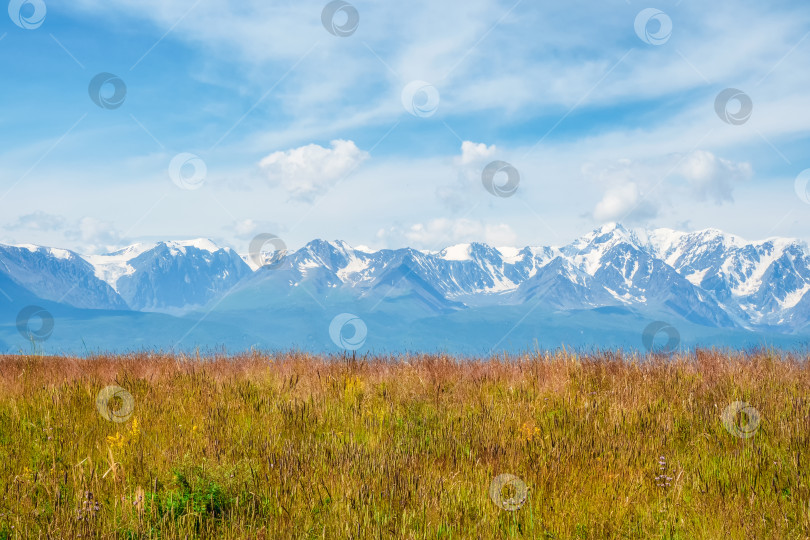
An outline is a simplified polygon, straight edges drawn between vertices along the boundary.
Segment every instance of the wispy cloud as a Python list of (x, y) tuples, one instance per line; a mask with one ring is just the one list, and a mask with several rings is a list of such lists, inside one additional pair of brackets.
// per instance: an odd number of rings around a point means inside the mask
[[(605, 4), (581, 0), (559, 4), (489, 0), (357, 4), (361, 24), (350, 37), (333, 36), (321, 24), (322, 1), (280, 3), (249, 0), (232, 5), (206, 0), (81, 0), (62, 7), (68, 17), (49, 19), (43, 43), (29, 39), (16, 60), (0, 59), (6, 77), (17, 82), (3, 88), (6, 101), (21, 104), (6, 113), (0, 182), (10, 185), (27, 171), (62, 134), (53, 125), (69, 125), (84, 113), (89, 116), (12, 192), (14, 209), (0, 223), (6, 232), (58, 243), (66, 229), (75, 245), (102, 246), (117, 240), (104, 229), (127, 231), (126, 236), (185, 235), (223, 237), (237, 245), (255, 231), (285, 233), (291, 247), (317, 237), (339, 237), (358, 244), (457, 241), (514, 236), (518, 244), (539, 244), (574, 236), (606, 219), (674, 226), (688, 219), (697, 226), (713, 226), (758, 236), (742, 209), (764, 206), (773, 232), (801, 236), (810, 226), (810, 213), (795, 211), (790, 221), (780, 219), (799, 202), (791, 187), (810, 135), (810, 73), (804, 68), (810, 55), (810, 10), (798, 1), (778, 5), (680, 2), (663, 8), (673, 22), (672, 36), (661, 46), (645, 43), (635, 34), (633, 21), (642, 7), (634, 3)], [(130, 89), (121, 111), (102, 111), (85, 96), (90, 77), (105, 70), (124, 77)], [(198, 154), (209, 170), (205, 184), (198, 192), (179, 192), (166, 177), (170, 157), (182, 152)], [(480, 170), (491, 160), (507, 160), (520, 171), (521, 185), (513, 198), (497, 199), (483, 189)], [(715, 96), (732, 86), (750, 95), (754, 112), (744, 125), (725, 124), (715, 112)], [(402, 89), (415, 79), (432, 83), (440, 99), (435, 114), (418, 119), (402, 107)], [(106, 224), (77, 225), (89, 215)], [(64, 216), (62, 225), (35, 212)], [(19, 66), (37, 65), (35, 77)], [(71, 62), (62, 46), (80, 62)]]

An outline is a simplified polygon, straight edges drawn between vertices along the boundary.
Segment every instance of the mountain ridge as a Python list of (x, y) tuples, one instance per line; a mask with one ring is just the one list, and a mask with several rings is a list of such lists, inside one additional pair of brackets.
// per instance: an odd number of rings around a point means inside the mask
[[(254, 268), (235, 250), (206, 239), (165, 241), (130, 245), (107, 254), (83, 256), (67, 249), (0, 245), (0, 273), (40, 298), (79, 309), (106, 311), (158, 312), (185, 319), (200, 316), (223, 326), (233, 324), (246, 328), (245, 340), (253, 328), (288, 328), (287, 336), (304, 338), (305, 327), (330, 311), (359, 312), (383, 331), (404, 324), (399, 339), (422, 343), (424, 336), (411, 334), (416, 325), (427, 324), (427, 332), (437, 334), (430, 343), (450, 343), (465, 336), (438, 336), (441, 330), (462, 333), (487, 321), (491, 327), (527, 324), (538, 317), (564, 335), (576, 335), (576, 328), (559, 327), (570, 318), (570, 324), (606, 325), (609, 312), (629, 317), (634, 321), (671, 319), (709, 331), (796, 335), (810, 331), (810, 251), (803, 241), (777, 237), (751, 242), (713, 228), (688, 233), (670, 229), (632, 230), (611, 222), (559, 246), (494, 247), (482, 242), (457, 244), (438, 250), (355, 248), (343, 241), (312, 240), (297, 250), (287, 252), (282, 263), (271, 268)], [(320, 339), (307, 329), (306, 339)]]

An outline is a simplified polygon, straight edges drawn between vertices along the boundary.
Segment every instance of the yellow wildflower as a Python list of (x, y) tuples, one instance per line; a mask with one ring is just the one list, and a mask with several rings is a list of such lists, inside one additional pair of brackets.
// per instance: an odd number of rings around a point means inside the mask
[(107, 441), (112, 447), (117, 448), (122, 448), (126, 442), (126, 437), (119, 432), (117, 432), (115, 436), (107, 436)]
[(525, 422), (521, 428), (521, 432), (524, 434), (525, 440), (529, 442), (533, 440), (533, 438), (541, 433), (541, 430), (535, 426), (534, 422)]

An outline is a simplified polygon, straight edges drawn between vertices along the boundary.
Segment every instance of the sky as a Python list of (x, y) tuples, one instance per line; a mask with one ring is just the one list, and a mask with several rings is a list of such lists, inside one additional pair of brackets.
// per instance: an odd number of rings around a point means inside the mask
[(805, 1), (663, 1), (653, 4), (626, 0), (557, 2), (476, 0), (377, 2), (158, 0), (12, 0), (0, 26), (0, 242), (66, 247), (87, 254), (108, 252), (136, 242), (205, 237), (243, 252), (257, 234), (276, 234), (292, 249), (318, 238), (374, 248), (412, 247), (433, 250), (457, 243), (479, 241), (498, 246), (562, 245), (606, 222), (618, 221), (628, 227), (692, 230), (714, 227), (754, 240), (778, 235), (810, 240), (810, 198), (807, 191), (810, 163), (810, 7)]

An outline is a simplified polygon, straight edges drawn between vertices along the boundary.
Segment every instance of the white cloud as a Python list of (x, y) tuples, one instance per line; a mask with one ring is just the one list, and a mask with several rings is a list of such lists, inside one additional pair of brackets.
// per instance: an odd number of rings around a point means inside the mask
[(315, 144), (311, 144), (285, 151), (277, 151), (262, 159), (259, 165), (272, 183), (279, 184), (287, 191), (291, 198), (310, 202), (333, 186), (340, 180), (352, 172), (369, 157), (368, 153), (359, 149), (353, 141), (341, 140), (333, 140), (329, 149)]
[(51, 214), (41, 211), (31, 213), (20, 216), (13, 222), (4, 226), (6, 230), (14, 231), (18, 230), (31, 231), (57, 231), (64, 228), (67, 220), (62, 216)]
[[(261, 233), (268, 228), (258, 220), (268, 216), (292, 228), (290, 244), (325, 236), (371, 244), (375, 230), (396, 223), (422, 223), (422, 234), (429, 235), (431, 218), (449, 214), (486, 222), (508, 221), (524, 243), (543, 243), (539, 236), (552, 230), (560, 242), (588, 230), (594, 218), (638, 221), (656, 216), (663, 226), (694, 217), (695, 223), (740, 232), (756, 227), (740, 208), (754, 208), (765, 195), (774, 214), (795, 201), (791, 186), (780, 153), (797, 163), (810, 124), (808, 50), (804, 37), (810, 12), (800, 4), (775, 10), (763, 4), (687, 3), (665, 8), (675, 24), (672, 40), (663, 47), (646, 47), (633, 33), (632, 22), (642, 5), (615, 6), (578, 0), (568, 3), (523, 3), (514, 9), (496, 0), (358, 4), (362, 19), (357, 34), (345, 39), (329, 36), (319, 22), (323, 2), (276, 3), (254, 0), (233, 4), (171, 0), (79, 0), (64, 9), (81, 11), (72, 17), (105, 29), (124, 23), (149, 44), (171, 29), (166, 40), (138, 65), (140, 95), (160, 95), (162, 79), (175, 85), (175, 77), (150, 79), (143, 70), (161, 66), (162, 55), (178, 43), (189, 52), (185, 73), (205, 91), (184, 96), (212, 127), (194, 131), (174, 113), (138, 118), (161, 142), (176, 150), (207, 148), (243, 114), (250, 115), (207, 159), (212, 177), (200, 191), (169, 195), (178, 204), (157, 203), (166, 182), (163, 158), (153, 165), (97, 159), (104, 146), (87, 142), (93, 131), (111, 141), (122, 139), (81, 124), (13, 193), (15, 207), (65, 213), (69, 226), (82, 216), (95, 215), (135, 234), (213, 236), (228, 229), (230, 238), (250, 236), (248, 215)], [(397, 140), (394, 151), (359, 170), (299, 225), (301, 206), (286, 204), (284, 195), (309, 202), (337, 182), (328, 168), (319, 169), (318, 160), (334, 158), (335, 146), (301, 145), (351, 137), (367, 149), (396, 124), (389, 141)], [(401, 87), (414, 78), (433, 82), (442, 94), (438, 113), (426, 122), (409, 117), (400, 104)], [(516, 198), (497, 200), (481, 187), (481, 167), (494, 158), (509, 161), (521, 169), (521, 186)], [(731, 84), (751, 94), (755, 113), (745, 126), (727, 126), (714, 114), (713, 101), (719, 90)], [(23, 150), (7, 144), (1, 152), (9, 185), (41, 158), (73, 121), (73, 117), (46, 139)], [(255, 177), (235, 173), (275, 149), (295, 148), (274, 155), (270, 168), (254, 168)], [(250, 193), (211, 192), (221, 176)], [(810, 226), (810, 213), (794, 212), (795, 230), (805, 237)], [(739, 190), (740, 182), (752, 174), (740, 160), (750, 160), (763, 177)], [(458, 152), (441, 150), (444, 141), (457, 144), (446, 125), (467, 139)], [(127, 122), (135, 134), (126, 147), (143, 138), (152, 148), (153, 140), (134, 122)], [(34, 235), (19, 239), (59, 244), (61, 233)], [(530, 159), (512, 160), (503, 153), (520, 154), (543, 137)], [(336, 213), (350, 204), (365, 209), (347, 218)], [(67, 37), (61, 39), (82, 60), (82, 50)], [(585, 161), (594, 163), (592, 174), (580, 174)], [(676, 162), (697, 146), (715, 153), (706, 155), (698, 151)], [(270, 189), (262, 180), (266, 174), (281, 189)], [(394, 246), (409, 243), (402, 230)], [(384, 180), (387, 201), (376, 194)], [(714, 207), (735, 197), (735, 206)], [(160, 176), (153, 187), (143, 180)], [(125, 177), (129, 183), (104, 180)]]
[(463, 141), (461, 148), (461, 155), (456, 159), (456, 163), (460, 166), (477, 166), (494, 157), (497, 151), (496, 145), (487, 146), (485, 143), (476, 143), (469, 141)]
[(655, 216), (656, 211), (650, 202), (642, 199), (637, 185), (631, 181), (625, 184), (609, 188), (601, 199), (596, 205), (593, 212), (593, 217), (598, 221), (635, 221)]
[[(523, 3), (510, 10), (497, 0), (417, 1), (401, 5), (369, 2), (357, 5), (361, 21), (357, 33), (347, 39), (330, 39), (318, 18), (325, 2), (283, 3), (247, 0), (231, 6), (209, 0), (193, 2), (156, 0), (76, 0), (69, 8), (79, 11), (76, 18), (110, 18), (121, 13), (155, 24), (158, 36), (171, 29), (171, 39), (185, 41), (204, 55), (207, 69), (200, 79), (258, 99), (271, 87), (283, 82), (273, 98), (284, 120), (240, 140), (230, 139), (241, 148), (251, 144), (294, 144), (336, 137), (353, 128), (389, 126), (406, 114), (398, 100), (404, 80), (422, 79), (434, 83), (442, 93), (441, 113), (489, 116), (483, 125), (510, 128), (516, 118), (524, 127), (529, 121), (549, 115), (557, 118), (569, 111), (575, 115), (590, 107), (624, 106), (689, 95), (680, 110), (639, 115), (660, 131), (662, 122), (679, 129), (683, 117), (703, 136), (705, 123), (718, 126), (710, 105), (721, 81), (734, 81), (740, 88), (757, 89), (755, 117), (765, 120), (758, 130), (766, 136), (806, 131), (808, 112), (806, 53), (797, 46), (805, 33), (810, 13), (799, 4), (776, 10), (757, 4), (722, 3), (684, 3), (666, 8), (675, 25), (672, 39), (663, 47), (645, 47), (634, 33), (632, 23), (639, 6), (620, 7), (579, 0), (558, 5)], [(759, 141), (759, 133), (742, 129), (716, 136)], [(217, 63), (225, 63), (228, 69), (216, 69)], [(348, 55), (346, 46), (358, 47)], [(281, 82), (277, 77), (290, 70)], [(697, 112), (700, 122), (689, 114)]]
[(457, 219), (437, 218), (429, 221), (416, 223), (404, 228), (396, 226), (380, 230), (377, 235), (378, 240), (382, 241), (391, 247), (398, 247), (407, 246), (421, 249), (436, 250), (455, 244), (480, 241), (497, 246), (512, 245), (517, 241), (517, 236), (510, 226), (504, 223), (488, 224), (479, 221), (463, 218)]
[[(63, 216), (40, 211), (19, 216), (15, 222), (2, 226), (5, 230), (14, 231), (20, 231), (20, 236), (12, 240), (12, 243), (36, 243), (58, 247), (68, 247), (82, 253), (93, 253), (110, 251), (121, 247), (124, 240), (111, 222), (102, 220), (92, 217), (85, 217), (75, 220), (70, 220)], [(64, 239), (69, 240), (71, 245), (66, 246)], [(62, 239), (55, 235), (60, 235)]]
[(233, 224), (233, 229), (236, 235), (243, 237), (250, 234), (254, 233), (257, 229), (257, 225), (255, 221), (251, 219), (246, 219), (242, 220), (239, 220)]
[(454, 157), (454, 163), (457, 175), (455, 181), (438, 187), (436, 191), (436, 195), (440, 202), (453, 211), (461, 211), (469, 208), (475, 195), (480, 195), (482, 189), (481, 177), (482, 171), (486, 164), (493, 160), (498, 151), (495, 145), (487, 145), (483, 143), (477, 143), (470, 141), (463, 141), (461, 147), (461, 154)]
[(669, 204), (677, 204), (692, 199), (719, 204), (733, 200), (733, 191), (740, 182), (752, 177), (752, 166), (746, 162), (735, 162), (719, 157), (707, 150), (696, 150), (685, 154), (669, 154), (656, 159), (650, 158), (634, 160), (623, 158), (607, 164), (586, 163), (583, 167), (583, 173), (592, 178), (605, 189), (601, 198), (596, 204), (591, 214), (596, 221), (614, 221), (637, 222), (657, 217), (662, 206)]
[(516, 234), (509, 225), (501, 223), (502, 224), (488, 225), (485, 226), (484, 235), (485, 241), (489, 244), (495, 246), (513, 246), (517, 240), (517, 236)]
[(728, 201), (733, 201), (733, 190), (739, 182), (750, 179), (754, 173), (751, 166), (748, 162), (735, 163), (725, 159), (719, 158), (709, 151), (697, 150), (686, 156), (679, 168), (679, 173), (690, 183), (696, 196), (702, 200), (710, 199), (719, 204)]
[(80, 244), (79, 250), (83, 253), (88, 254), (107, 252), (118, 248), (123, 244), (123, 239), (111, 222), (101, 220), (91, 217), (84, 217), (79, 220), (75, 227), (65, 232), (65, 237)]

